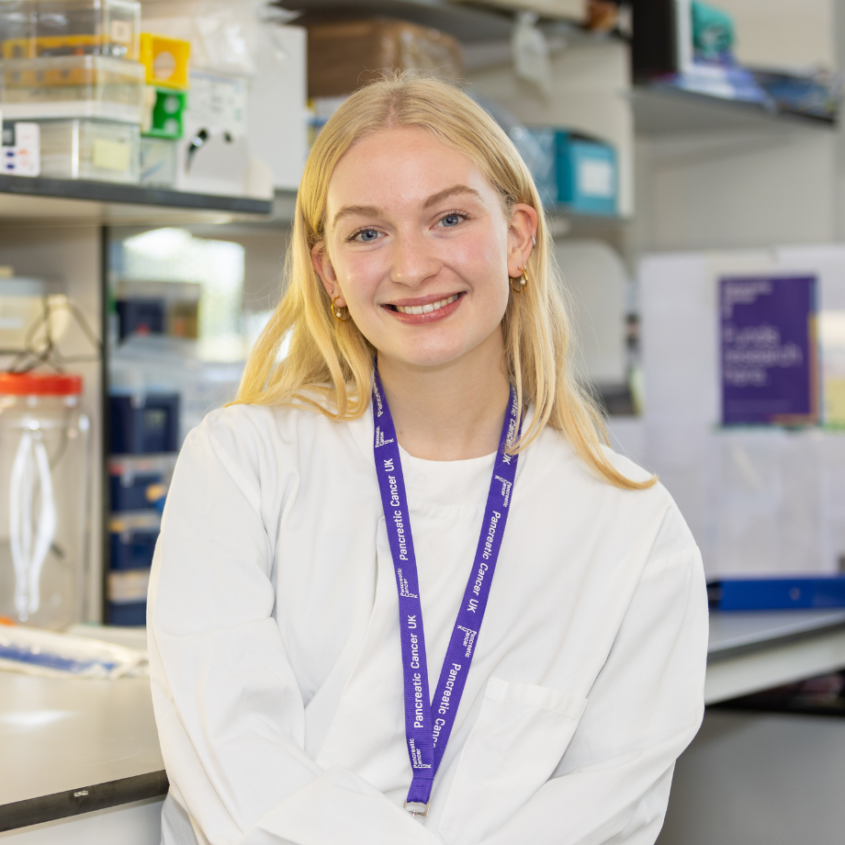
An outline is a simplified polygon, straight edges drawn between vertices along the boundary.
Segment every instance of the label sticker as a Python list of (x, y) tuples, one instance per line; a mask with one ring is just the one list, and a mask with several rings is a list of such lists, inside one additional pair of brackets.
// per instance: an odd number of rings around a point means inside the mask
[(128, 171), (130, 167), (130, 147), (126, 143), (102, 139), (96, 139), (93, 144), (93, 151), (92, 156), (94, 167), (115, 171)]

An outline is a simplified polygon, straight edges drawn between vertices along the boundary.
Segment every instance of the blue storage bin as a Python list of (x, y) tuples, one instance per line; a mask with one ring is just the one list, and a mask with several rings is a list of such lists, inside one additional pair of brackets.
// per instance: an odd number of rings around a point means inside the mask
[(114, 570), (147, 569), (151, 568), (155, 546), (159, 533), (157, 527), (148, 529), (133, 529), (110, 533), (110, 568)]
[(164, 299), (154, 298), (133, 298), (116, 301), (116, 307), (119, 323), (119, 337), (121, 341), (134, 334), (144, 335), (165, 333), (165, 322), (166, 304)]
[(160, 485), (163, 477), (158, 473), (139, 473), (132, 475), (110, 475), (110, 485), (111, 511), (118, 512), (140, 510), (153, 507), (153, 503), (147, 497), (147, 489), (152, 485)]
[(150, 568), (110, 571), (107, 581), (107, 600), (106, 615), (108, 623), (118, 625), (145, 625), (147, 595), (149, 587)]
[(616, 152), (611, 145), (573, 133), (558, 131), (556, 157), (557, 202), (581, 213), (603, 215), (616, 215), (618, 206), (618, 170)]
[(147, 604), (145, 600), (144, 602), (122, 603), (109, 602), (107, 608), (107, 623), (112, 625), (137, 626), (146, 624), (146, 614)]
[(149, 393), (140, 402), (132, 395), (112, 395), (109, 400), (110, 414), (110, 450), (112, 454), (148, 454), (177, 452), (179, 444), (179, 394)]

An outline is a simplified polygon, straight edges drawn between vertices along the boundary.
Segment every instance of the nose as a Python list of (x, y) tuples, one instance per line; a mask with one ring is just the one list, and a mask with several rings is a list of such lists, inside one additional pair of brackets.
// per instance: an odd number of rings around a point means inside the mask
[(440, 262), (434, 253), (432, 245), (428, 243), (423, 234), (415, 231), (404, 230), (395, 234), (393, 241), (390, 278), (394, 283), (414, 288), (418, 287), (428, 279), (436, 275), (440, 268)]

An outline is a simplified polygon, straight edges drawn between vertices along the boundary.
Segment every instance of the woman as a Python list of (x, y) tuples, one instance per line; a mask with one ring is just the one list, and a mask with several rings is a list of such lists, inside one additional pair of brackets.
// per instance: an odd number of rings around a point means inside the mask
[(400, 77), (371, 85), (352, 96), (324, 128), (310, 155), (297, 201), (286, 293), (249, 361), (236, 405), (210, 414), (185, 442), (171, 488), (156, 554), (148, 612), (154, 703), (171, 789), (163, 815), (164, 843), (431, 844), (652, 843), (662, 823), (675, 759), (695, 734), (701, 718), (707, 619), (700, 555), (670, 496), (647, 473), (600, 444), (601, 418), (573, 377), (566, 312), (552, 266), (549, 238), (531, 176), (503, 131), (467, 97), (441, 82)]

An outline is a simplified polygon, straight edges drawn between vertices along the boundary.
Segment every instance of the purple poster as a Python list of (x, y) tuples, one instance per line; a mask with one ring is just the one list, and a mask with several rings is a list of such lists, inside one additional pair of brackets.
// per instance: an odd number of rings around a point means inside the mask
[(816, 278), (811, 276), (779, 277), (749, 277), (721, 278), (719, 292), (721, 340), (722, 424), (809, 424), (817, 421), (817, 363), (815, 329)]

